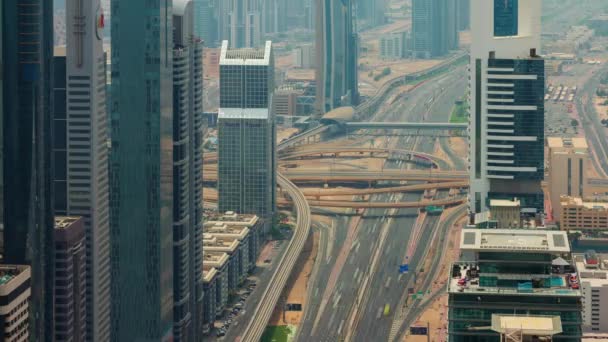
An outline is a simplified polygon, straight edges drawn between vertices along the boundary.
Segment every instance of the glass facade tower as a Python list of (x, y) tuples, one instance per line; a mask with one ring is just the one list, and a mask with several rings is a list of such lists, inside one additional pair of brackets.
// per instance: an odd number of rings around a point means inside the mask
[[(66, 0), (66, 38), (67, 44), (65, 65), (62, 76), (56, 71), (56, 77), (63, 77), (64, 88), (63, 92), (64, 104), (56, 103), (57, 111), (56, 115), (55, 138), (62, 138), (63, 149), (57, 149), (55, 153), (55, 169), (61, 174), (55, 180), (56, 208), (64, 205), (66, 215), (83, 216), (86, 244), (86, 267), (87, 341), (108, 341), (110, 337), (110, 229), (109, 206), (108, 145), (109, 129), (106, 105), (107, 76), (106, 55), (103, 49), (104, 27), (104, 12), (101, 0)], [(59, 96), (54, 99), (59, 102)]]
[(202, 123), (203, 105), (203, 73), (202, 66), (203, 44), (194, 31), (195, 6), (192, 0), (174, 0), (173, 5), (173, 114), (174, 183), (173, 190), (173, 232), (174, 276), (173, 281), (174, 303), (174, 341), (200, 341), (202, 330), (203, 285), (202, 268), (202, 238), (203, 234), (202, 217), (203, 212), (202, 199), (202, 147), (203, 127)]
[(218, 118), (219, 158), (219, 208), (220, 212), (233, 211), (240, 213), (255, 214), (266, 219), (271, 218), (275, 211), (276, 203), (276, 157), (275, 153), (276, 133), (274, 114), (272, 110), (272, 96), (274, 89), (274, 61), (270, 41), (266, 42), (265, 49), (229, 49), (227, 41), (223, 41), (220, 59), (220, 106)]
[(316, 54), (317, 58), (316, 79), (317, 95), (316, 102), (317, 109), (321, 114), (342, 106), (357, 105), (359, 100), (357, 67), (358, 69), (358, 37), (353, 27), (353, 5), (350, 0), (335, 1), (331, 0), (316, 0)]
[(173, 165), (173, 49), (172, 0), (148, 1), (132, 1), (112, 0), (112, 48), (111, 123), (112, 137), (110, 158), (111, 258), (111, 340), (116, 342), (129, 341), (169, 341), (173, 340)]
[(52, 340), (54, 336), (53, 329), (53, 234), (54, 226), (51, 193), (51, 165), (52, 84), (53, 42), (53, 1), (39, 0), (12, 0), (2, 2), (2, 75), (3, 79), (2, 130), (3, 192), (1, 204), (4, 217), (4, 263), (27, 264), (32, 266), (32, 291), (30, 313), (30, 335), (39, 340)]
[(511, 36), (516, 36), (518, 33), (518, 0), (494, 0), (494, 36), (498, 37)]
[(453, 0), (412, 0), (412, 52), (414, 57), (419, 58), (429, 58), (443, 56), (447, 54), (450, 50), (457, 49), (459, 44), (458, 33), (457, 2)]
[(470, 148), (469, 152), (471, 190), (469, 203), (471, 212), (479, 213), (488, 210), (490, 199), (512, 199), (516, 197), (520, 200), (522, 209), (529, 213), (544, 211), (543, 192), (541, 187), (544, 171), (544, 111), (545, 63), (540, 55), (540, 26), (541, 0), (522, 0), (518, 1), (498, 0), (491, 2), (484, 0), (471, 0), (471, 30), (472, 34), (470, 80)]

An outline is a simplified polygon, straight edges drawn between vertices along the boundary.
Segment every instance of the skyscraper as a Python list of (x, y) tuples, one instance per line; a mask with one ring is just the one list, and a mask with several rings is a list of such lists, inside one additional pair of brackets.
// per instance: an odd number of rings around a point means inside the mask
[(274, 114), (272, 110), (272, 99), (274, 88), (274, 60), (271, 41), (267, 41), (263, 49), (233, 49), (228, 47), (228, 41), (223, 41), (220, 59), (220, 107), (218, 116), (219, 160), (219, 190), (219, 208), (220, 212), (231, 211), (239, 213), (255, 214), (266, 219), (271, 218), (276, 208), (276, 157), (275, 153), (276, 133)]
[(85, 341), (86, 337), (86, 272), (85, 234), (83, 217), (55, 216), (55, 223), (55, 285), (54, 293), (55, 303), (55, 341), (59, 342), (76, 341)]
[(540, 34), (541, 0), (472, 0), (471, 5), (472, 12), (471, 19), (472, 38), (470, 76), (470, 148), (469, 152), (470, 172), (470, 209), (475, 213), (487, 210), (489, 199), (507, 199), (517, 197), (521, 202), (522, 209), (543, 210), (543, 195), (541, 184), (544, 174), (544, 60), (538, 56), (541, 47)]
[(195, 12), (194, 29), (196, 36), (203, 40), (206, 46), (213, 46), (218, 39), (217, 35), (216, 12), (215, 14), (214, 0), (194, 0), (194, 10)]
[(173, 125), (175, 129), (173, 137), (174, 160), (173, 169), (174, 176), (173, 201), (173, 232), (174, 278), (173, 284), (174, 298), (174, 341), (199, 341), (202, 330), (203, 287), (202, 268), (202, 149), (203, 80), (202, 63), (203, 46), (201, 39), (194, 34), (194, 4), (192, 0), (173, 0), (173, 25), (174, 29), (173, 54)]
[[(228, 27), (228, 34), (227, 38), (230, 42), (232, 48), (255, 47), (259, 47), (262, 43), (262, 23), (261, 2), (249, 0), (223, 0), (228, 3), (226, 23)], [(220, 39), (225, 39), (226, 37), (220, 37)]]
[(317, 66), (316, 70), (317, 102), (317, 109), (321, 114), (340, 106), (357, 105), (359, 100), (357, 68), (358, 52), (358, 38), (353, 29), (353, 16), (351, 0), (334, 1), (330, 0), (317, 0), (316, 7), (316, 46)]
[(453, 0), (412, 0), (412, 53), (415, 58), (427, 58), (440, 57), (445, 55), (451, 50), (458, 48), (458, 34), (457, 25), (456, 2)]
[(55, 171), (63, 165), (61, 180), (65, 180), (63, 187), (57, 180), (55, 190), (57, 194), (56, 207), (61, 200), (65, 202), (65, 215), (82, 216), (86, 240), (87, 296), (87, 341), (109, 341), (110, 331), (110, 244), (109, 209), (108, 144), (108, 117), (106, 107), (106, 55), (103, 49), (105, 19), (104, 8), (99, 0), (66, 0), (66, 54), (63, 74), (55, 77), (62, 77), (65, 84), (65, 104), (56, 107), (64, 109), (64, 127), (56, 126), (55, 135), (63, 135), (64, 150), (55, 152)]
[(386, 5), (385, 0), (355, 0), (357, 8), (357, 18), (359, 21), (359, 23), (364, 22), (370, 27), (381, 25), (385, 22), (385, 15)]
[(111, 252), (111, 308), (112, 312), (111, 341), (169, 341), (173, 339), (173, 128), (172, 0), (163, 0), (151, 2), (112, 0), (112, 58), (111, 117), (112, 137), (110, 162)]
[[(3, 342), (27, 341), (32, 336), (29, 329), (30, 325), (31, 314), (29, 301), (31, 297), (31, 268), (26, 265), (0, 265), (0, 334)], [(14, 318), (19, 316), (19, 320)]]
[(457, 27), (459, 31), (464, 31), (470, 29), (470, 0), (456, 0), (456, 7)]
[(39, 0), (13, 0), (1, 2), (3, 14), (2, 50), (3, 104), (2, 112), (3, 160), (3, 172), (4, 254), (5, 263), (31, 265), (32, 293), (30, 313), (34, 318), (30, 327), (31, 335), (40, 340), (50, 340), (54, 337), (53, 330), (53, 219), (51, 195), (51, 160), (52, 86), (51, 82), (53, 45), (53, 1)]

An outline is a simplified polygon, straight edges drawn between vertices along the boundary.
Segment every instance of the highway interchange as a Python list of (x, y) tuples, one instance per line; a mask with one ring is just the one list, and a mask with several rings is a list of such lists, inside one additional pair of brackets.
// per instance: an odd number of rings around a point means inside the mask
[[(413, 284), (413, 272), (401, 276), (398, 271), (400, 263), (408, 263), (411, 270), (416, 270), (423, 257), (433, 231), (439, 228), (439, 217), (430, 216), (420, 222), (417, 209), (368, 209), (356, 227), (348, 219), (338, 218), (332, 226), (320, 230), (322, 234), (332, 234), (332, 239), (322, 239), (327, 244), (323, 247), (323, 258), (317, 258), (318, 269), (311, 285), (310, 303), (306, 306), (304, 322), (297, 333), (297, 341), (337, 341), (341, 340), (366, 341), (383, 341), (388, 340), (398, 306), (409, 284)], [(436, 78), (413, 91), (406, 97), (401, 97), (389, 108), (382, 109), (374, 119), (390, 121), (415, 121), (446, 122), (455, 100), (463, 96), (463, 91), (466, 87), (466, 67), (461, 67), (446, 75)], [(395, 144), (395, 148), (420, 150), (427, 153), (433, 153), (434, 144), (431, 137), (394, 136), (386, 139)], [(422, 199), (421, 191), (404, 194), (373, 194), (370, 200), (375, 202), (418, 201)], [(387, 161), (384, 169), (406, 169), (410, 164)], [(387, 304), (392, 308), (386, 317), (383, 311)], [(438, 191), (436, 197), (446, 196), (448, 191)], [(408, 244), (413, 249), (408, 251)]]

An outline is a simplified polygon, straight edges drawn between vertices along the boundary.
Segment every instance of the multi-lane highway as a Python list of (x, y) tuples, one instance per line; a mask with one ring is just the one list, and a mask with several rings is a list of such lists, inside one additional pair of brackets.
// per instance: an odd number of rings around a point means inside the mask
[[(397, 209), (367, 209), (362, 217), (349, 220), (342, 218), (336, 220), (332, 226), (321, 230), (323, 244), (317, 259), (315, 275), (309, 284), (311, 288), (303, 322), (297, 334), (298, 341), (338, 341), (342, 340), (363, 341), (388, 341), (395, 317), (395, 311), (409, 284), (413, 284), (414, 272), (400, 275), (398, 269), (400, 264), (407, 262), (412, 270), (416, 270), (421, 262), (434, 231), (439, 229), (439, 218), (431, 216), (419, 218), (417, 208)], [(382, 109), (374, 120), (395, 121), (446, 121), (454, 101), (463, 95), (466, 84), (466, 68), (459, 68), (450, 74), (436, 78), (403, 97), (393, 104)], [(386, 144), (394, 148), (434, 153), (434, 138), (386, 137)], [(416, 191), (404, 194), (371, 194), (369, 202), (413, 202), (423, 200), (422, 192)], [(397, 161), (387, 161), (383, 167), (386, 172), (404, 174), (429, 171), (410, 170), (413, 165)], [(447, 196), (447, 191), (437, 191), (436, 198)], [(384, 310), (387, 305), (389, 309), (386, 315)], [(403, 326), (398, 323), (397, 332)]]

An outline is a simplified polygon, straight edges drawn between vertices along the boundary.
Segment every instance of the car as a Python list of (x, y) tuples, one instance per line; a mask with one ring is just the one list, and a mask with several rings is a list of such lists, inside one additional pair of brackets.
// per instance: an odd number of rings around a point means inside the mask
[(226, 335), (226, 333), (227, 332), (223, 331), (220, 330), (216, 333), (217, 337), (222, 337)]
[(571, 286), (572, 289), (576, 289), (575, 290), (580, 288), (580, 285), (577, 283), (573, 283)]

